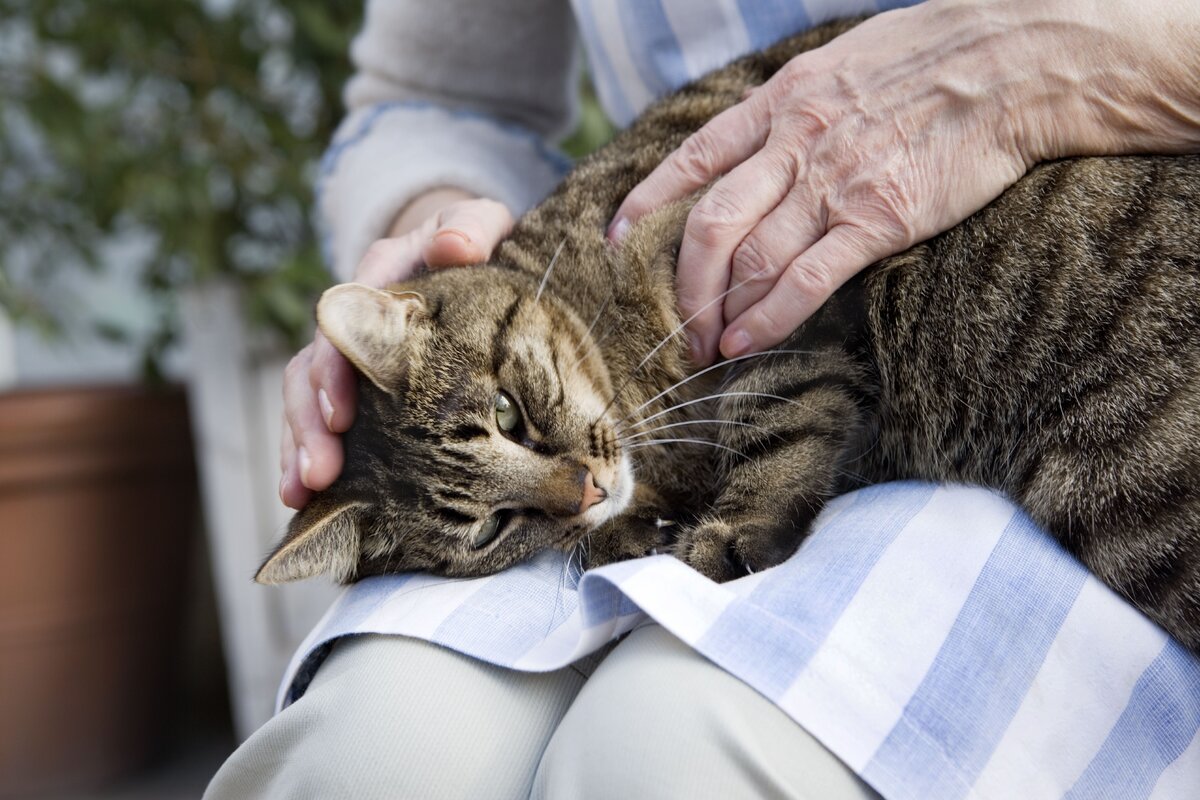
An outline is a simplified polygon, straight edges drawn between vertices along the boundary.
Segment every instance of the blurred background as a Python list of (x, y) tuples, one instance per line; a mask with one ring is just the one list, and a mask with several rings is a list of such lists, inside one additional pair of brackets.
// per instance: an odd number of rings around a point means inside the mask
[[(312, 215), (314, 186), (322, 154), (342, 113), (340, 90), (349, 73), (348, 47), (361, 22), (361, 4), (292, 0), (0, 0), (0, 796), (109, 799), (197, 797), (226, 754), (270, 716), (278, 681), (292, 652), (334, 596), (336, 587), (319, 582), (269, 589), (251, 583), (252, 573), (291, 515), (277, 500), (281, 372), (291, 354), (311, 337), (312, 302), (329, 281)], [(580, 127), (562, 147), (578, 156), (605, 140), (612, 131), (586, 90)]]
[(289, 355), (308, 337), (313, 298), (328, 282), (311, 216), (314, 176), (339, 115), (349, 42), (359, 25), (360, 5), (291, 0), (0, 0), (0, 797), (196, 798), (225, 755), (269, 715), (278, 678), (290, 653), (333, 595), (333, 587), (317, 583), (278, 593), (251, 584), (253, 568), (289, 516), (276, 499), (280, 372)]

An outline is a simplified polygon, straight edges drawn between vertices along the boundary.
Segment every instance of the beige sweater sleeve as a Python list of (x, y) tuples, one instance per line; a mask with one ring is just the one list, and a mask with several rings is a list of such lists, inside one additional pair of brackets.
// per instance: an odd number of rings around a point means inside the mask
[(355, 72), (344, 93), (349, 112), (325, 156), (318, 180), (318, 206), (324, 229), (326, 251), (338, 278), (348, 280), (369, 243), (384, 234), (395, 215), (416, 195), (435, 186), (454, 186), (504, 202), (518, 214), (540, 199), (560, 179), (568, 163), (551, 145), (569, 130), (575, 116), (576, 38), (568, 0), (368, 0), (364, 27), (351, 48)]

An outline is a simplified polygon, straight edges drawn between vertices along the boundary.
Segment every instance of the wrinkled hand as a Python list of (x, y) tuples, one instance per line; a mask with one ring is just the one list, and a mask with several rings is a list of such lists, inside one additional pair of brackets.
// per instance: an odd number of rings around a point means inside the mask
[(718, 348), (727, 358), (780, 343), (838, 287), (863, 267), (949, 228), (993, 199), (1025, 172), (1034, 159), (1020, 123), (1026, 109), (1014, 106), (1026, 90), (1043, 79), (1029, 63), (1030, 37), (1015, 18), (982, 3), (934, 2), (875, 16), (821, 48), (797, 56), (767, 82), (689, 138), (625, 199), (609, 233), (619, 240), (623, 222), (690, 193), (722, 175), (690, 213), (678, 260), (677, 280), (679, 311), (688, 324), (694, 358), (701, 364), (712, 362)]
[[(343, 452), (340, 435), (353, 423), (356, 405), (356, 380), (350, 363), (318, 331), (313, 342), (301, 350), (286, 367), (284, 382), (284, 421), (281, 452), (280, 499), (292, 508), (303, 508), (313, 493), (329, 486), (342, 470)], [(455, 201), (437, 211), (425, 205), (423, 219), (417, 227), (402, 235), (373, 242), (357, 268), (354, 281), (379, 288), (408, 277), (424, 265), (434, 268), (483, 262), (514, 223), (510, 211), (500, 203), (480, 198)], [(419, 201), (410, 206), (420, 215)], [(403, 226), (403, 217), (392, 230)]]

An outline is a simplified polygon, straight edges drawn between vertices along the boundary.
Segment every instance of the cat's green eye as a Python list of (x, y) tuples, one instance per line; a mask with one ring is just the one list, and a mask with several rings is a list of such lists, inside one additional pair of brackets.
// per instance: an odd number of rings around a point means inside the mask
[(496, 394), (494, 403), (496, 420), (499, 428), (506, 433), (514, 431), (520, 423), (521, 417), (520, 411), (512, 397), (505, 392), (501, 391)]
[(490, 515), (483, 523), (479, 530), (476, 534), (473, 543), (474, 548), (480, 548), (488, 544), (498, 535), (510, 513), (506, 510), (501, 510)]

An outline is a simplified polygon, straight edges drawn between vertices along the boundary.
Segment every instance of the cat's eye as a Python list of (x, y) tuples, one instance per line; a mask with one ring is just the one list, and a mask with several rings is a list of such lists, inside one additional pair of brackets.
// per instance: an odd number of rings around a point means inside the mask
[(475, 536), (473, 543), (474, 548), (480, 548), (485, 546), (493, 540), (500, 532), (511, 515), (511, 511), (503, 509), (492, 514), (485, 520)]
[(499, 391), (496, 396), (494, 403), (496, 422), (501, 431), (509, 433), (517, 428), (521, 420), (521, 413), (514, 399), (504, 391)]

